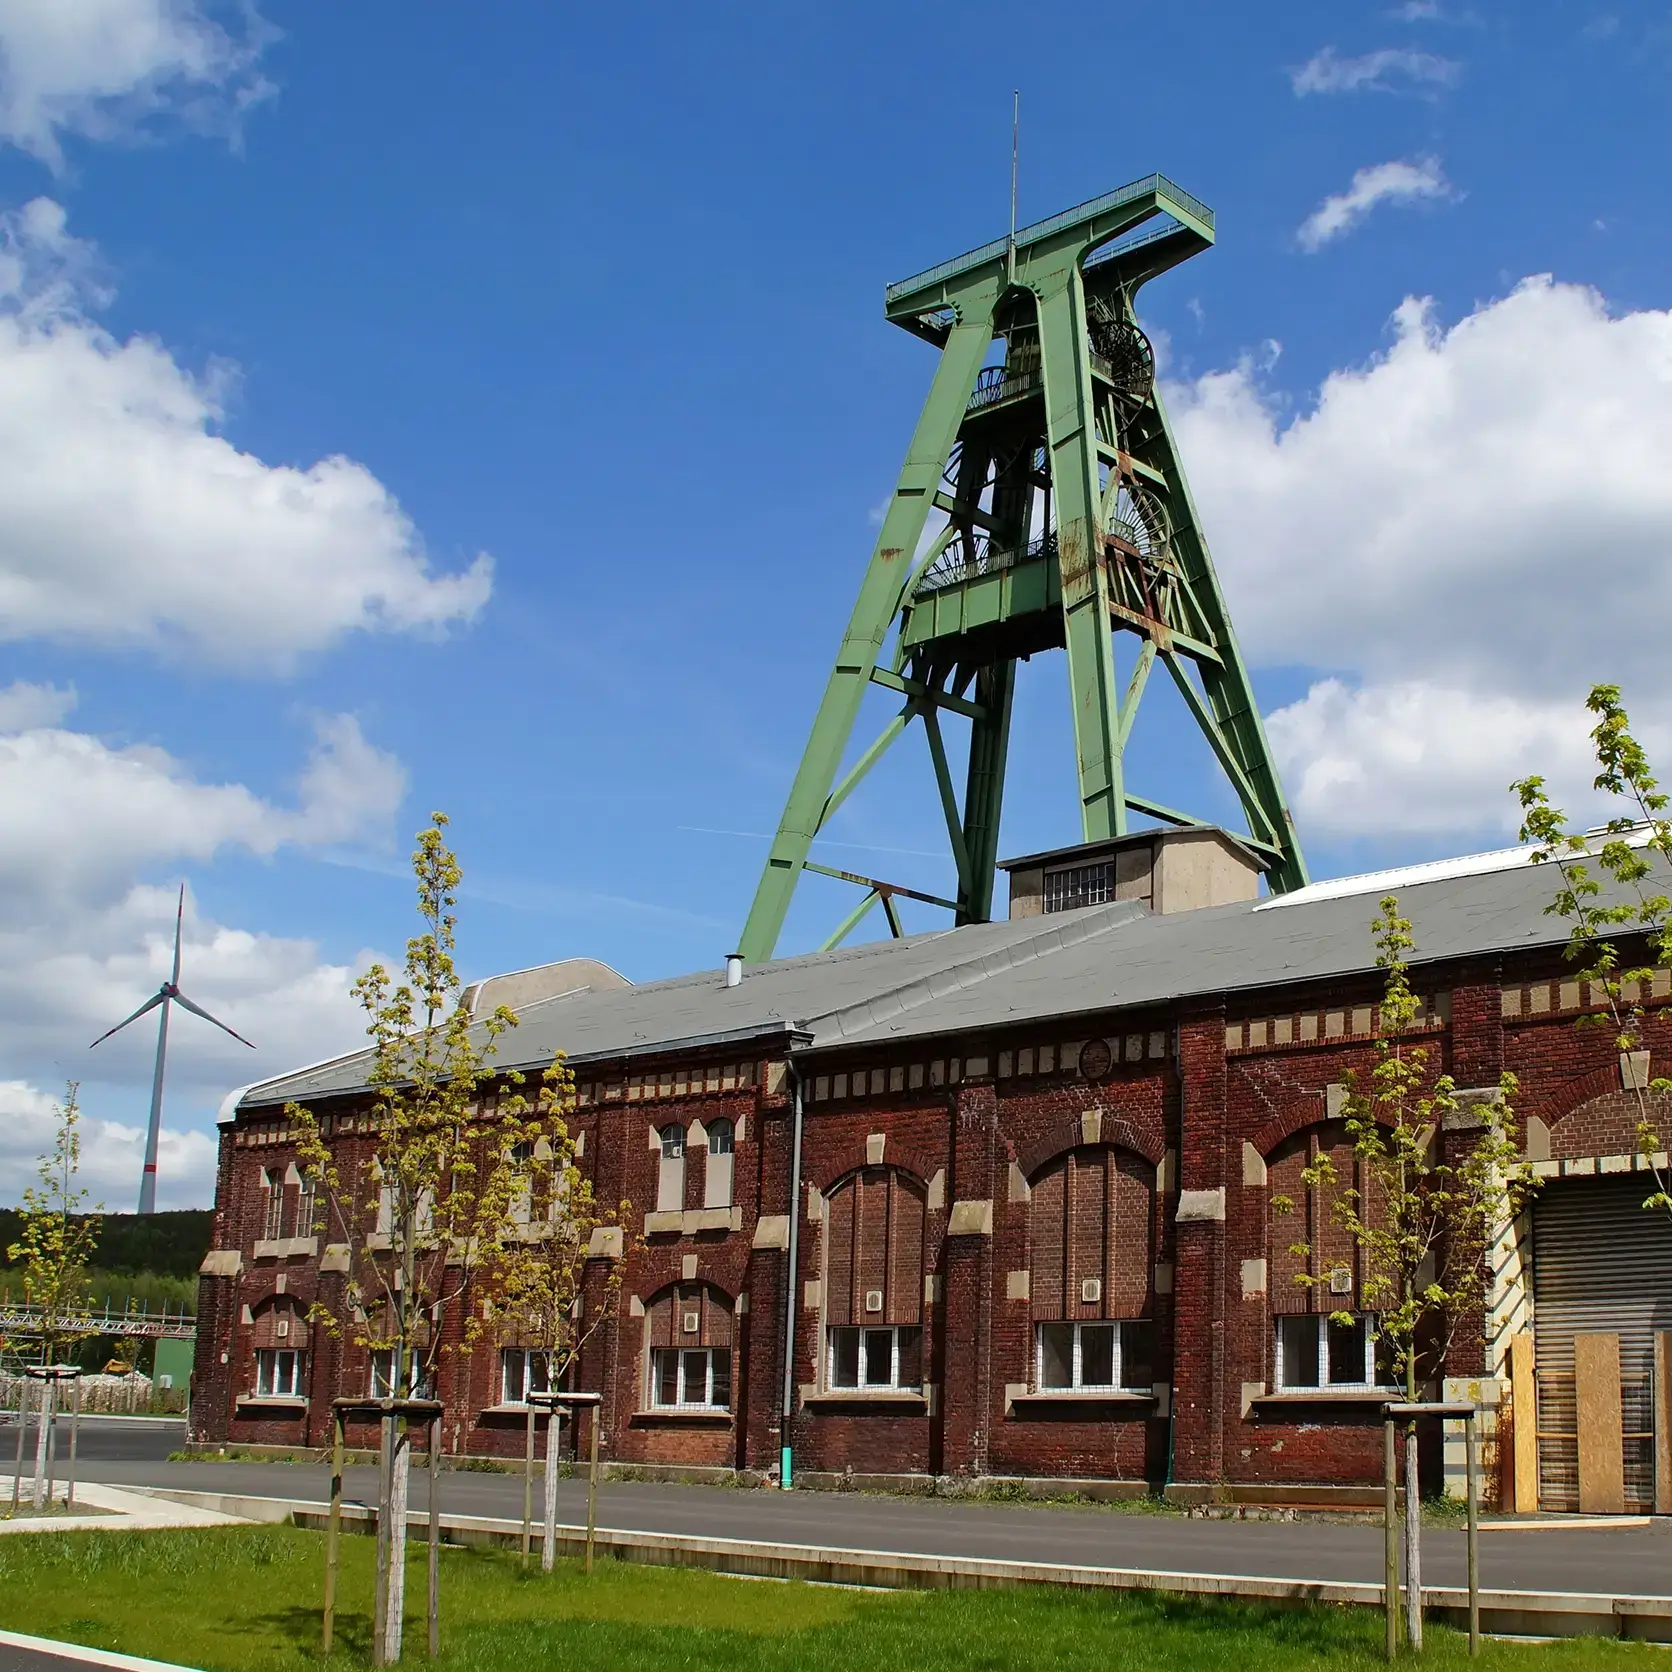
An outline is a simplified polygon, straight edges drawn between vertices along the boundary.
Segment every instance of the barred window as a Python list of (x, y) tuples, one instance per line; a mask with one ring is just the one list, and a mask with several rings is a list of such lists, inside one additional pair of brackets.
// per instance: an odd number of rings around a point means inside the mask
[(1048, 913), (1105, 903), (1114, 897), (1113, 862), (1103, 862), (1045, 872), (1043, 910)]

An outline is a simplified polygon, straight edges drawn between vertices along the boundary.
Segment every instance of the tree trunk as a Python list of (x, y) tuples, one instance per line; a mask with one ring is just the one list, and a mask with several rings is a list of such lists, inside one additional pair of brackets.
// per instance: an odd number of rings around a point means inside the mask
[(542, 1554), (541, 1559), (542, 1571), (551, 1572), (554, 1564), (558, 1477), (559, 1473), (561, 1420), (557, 1408), (549, 1411), (546, 1441), (544, 1485)]
[(1421, 1518), (1417, 1430), (1414, 1419), (1408, 1425), (1405, 1438), (1406, 1513), (1405, 1518), (1407, 1642), (1413, 1652), (1421, 1652), (1423, 1644), (1422, 1588), (1420, 1546)]
[(397, 1421), (388, 1509), (389, 1539), (388, 1577), (386, 1589), (384, 1629), (385, 1662), (394, 1665), (401, 1659), (406, 1563), (406, 1540), (411, 1456), (410, 1437), (405, 1419)]
[(33, 1507), (38, 1514), (46, 1507), (48, 1439), (54, 1417), (56, 1398), (56, 1382), (51, 1379), (42, 1379), (38, 1407), (33, 1494)]

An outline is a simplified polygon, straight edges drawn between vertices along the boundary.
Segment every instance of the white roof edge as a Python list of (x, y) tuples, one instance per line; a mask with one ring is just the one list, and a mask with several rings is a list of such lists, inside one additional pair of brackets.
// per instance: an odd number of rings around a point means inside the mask
[[(1489, 874), (1532, 864), (1537, 848), (1531, 844), (1518, 846), (1321, 881), (1259, 902), (1252, 910), (1258, 911), (1401, 888), (1460, 877)], [(1646, 846), (1653, 833), (1645, 826), (1620, 834), (1630, 846)], [(1606, 841), (1620, 838), (1595, 830), (1585, 832), (1588, 852), (1596, 853)]]

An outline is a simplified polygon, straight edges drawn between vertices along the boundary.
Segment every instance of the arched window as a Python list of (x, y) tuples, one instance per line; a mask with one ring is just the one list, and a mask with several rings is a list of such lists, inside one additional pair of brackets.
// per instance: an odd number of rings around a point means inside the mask
[(729, 1208), (733, 1201), (734, 1165), (734, 1129), (730, 1120), (718, 1119), (707, 1127), (707, 1155), (704, 1190), (704, 1208)]
[[(1286, 1139), (1267, 1159), (1267, 1178), (1270, 1195), (1267, 1295), (1272, 1315), (1272, 1381), (1277, 1391), (1325, 1387), (1364, 1388), (1391, 1384), (1387, 1351), (1379, 1345), (1376, 1317), (1362, 1309), (1359, 1294), (1359, 1261), (1354, 1239), (1334, 1213), (1335, 1196), (1343, 1189), (1369, 1190), (1370, 1181), (1360, 1167), (1344, 1122), (1326, 1120)], [(1326, 1156), (1334, 1186), (1306, 1180)], [(1311, 1249), (1307, 1255), (1292, 1252), (1297, 1244)]]
[(731, 1409), (734, 1330), (734, 1303), (718, 1289), (703, 1283), (686, 1283), (662, 1291), (646, 1306), (646, 1403), (651, 1409), (724, 1411)]
[(311, 1329), (297, 1301), (282, 1296), (273, 1298), (253, 1311), (251, 1332), (255, 1363), (255, 1398), (266, 1400), (304, 1400), (307, 1390), (306, 1367)]
[(1154, 1380), (1151, 1315), (1155, 1169), (1143, 1156), (1105, 1147), (1083, 1147), (1054, 1159), (1031, 1181), (1029, 1295), (1034, 1326), (1034, 1373), (1036, 1390), (1046, 1393), (1150, 1391)]
[(922, 1322), (926, 1221), (925, 1198), (920, 1184), (893, 1169), (868, 1166), (833, 1190), (826, 1204), (824, 1246), (825, 1386), (839, 1390), (916, 1390), (923, 1384)]
[(685, 1131), (683, 1125), (672, 1123), (660, 1130), (660, 1154), (657, 1199), (657, 1212), (678, 1212), (684, 1209), (685, 1181)]

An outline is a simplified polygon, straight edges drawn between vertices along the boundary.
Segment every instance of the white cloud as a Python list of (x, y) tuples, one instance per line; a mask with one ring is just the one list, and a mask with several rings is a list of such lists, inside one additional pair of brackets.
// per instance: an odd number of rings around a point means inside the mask
[[(72, 132), (99, 140), (132, 136), (164, 116), (194, 128), (230, 131), (239, 113), (270, 90), (255, 66), (272, 33), (249, 5), (212, 8), (195, 0), (0, 0), (0, 137), (55, 166), (61, 162), (61, 140)], [(230, 28), (211, 15), (216, 8), (229, 16)]]
[(285, 844), (327, 844), (386, 834), (405, 790), (405, 773), (397, 760), (368, 744), (352, 716), (340, 715), (317, 721), (316, 743), (301, 779), (301, 796), (295, 808), (277, 807), (240, 784), (202, 784), (164, 750), (146, 744), (116, 748), (86, 733), (43, 727), (0, 736), (0, 892), (25, 889), (35, 901), (56, 901), (110, 885), (161, 862), (208, 861), (228, 846), (267, 856)]
[(100, 647), (137, 648), (243, 672), (276, 672), (354, 632), (434, 632), (473, 619), (490, 596), (492, 565), (485, 553), (455, 573), (433, 573), (417, 530), (388, 489), (361, 464), (337, 455), (304, 468), (266, 464), (216, 433), (230, 374), (223, 368), (195, 377), (153, 339), (115, 340), (83, 311), (98, 298), (91, 249), (67, 233), (63, 209), (47, 199), (0, 221), (0, 638), (40, 637)]
[(1326, 197), (1296, 232), (1301, 249), (1311, 253), (1357, 227), (1378, 206), (1384, 203), (1407, 205), (1420, 200), (1449, 198), (1455, 195), (1437, 159), (1430, 157), (1409, 161), (1393, 161), (1358, 169), (1345, 192)]
[(1268, 734), (1294, 811), (1304, 830), (1350, 834), (1412, 835), (1472, 831), (1515, 832), (1519, 810), (1507, 787), (1512, 780), (1537, 772), (1570, 813), (1584, 817), (1596, 807), (1589, 783), (1596, 770), (1587, 741), (1587, 717), (1577, 701), (1535, 701), (1416, 680), (1354, 689), (1334, 677), (1314, 683), (1305, 697), (1267, 717)]
[[(26, 1185), (34, 1184), (37, 1158), (52, 1147), (57, 1129), (57, 1110), (62, 1087), (53, 1096), (21, 1080), (0, 1081), (0, 1204), (15, 1205)], [(85, 1207), (132, 1212), (143, 1160), (145, 1127), (84, 1115), (81, 1124), (81, 1161), (77, 1184), (87, 1192)], [(164, 1126), (159, 1137), (158, 1206), (163, 1209), (209, 1205), (213, 1198), (217, 1153), (215, 1140), (202, 1132)]]
[(0, 692), (0, 734), (56, 725), (72, 711), (77, 701), (75, 689), (17, 681)]
[[(89, 1052), (89, 1043), (156, 990), (170, 972), (176, 893), (147, 877), (237, 852), (266, 856), (286, 848), (386, 839), (406, 784), (401, 764), (369, 743), (351, 716), (322, 717), (292, 805), (280, 805), (237, 783), (205, 783), (161, 748), (118, 745), (56, 725), (68, 707), (61, 693), (54, 715), (33, 686), (0, 691), (0, 710), (13, 728), (0, 738), (0, 1010), (8, 1019), (0, 1040), (0, 1124), (17, 1115), (0, 1144), (0, 1201), (15, 1199), (39, 1150), (38, 1089), (79, 1078), (104, 1177), (126, 1182), (110, 1198), (124, 1207), (137, 1186), (138, 1153), (146, 1118), (155, 1028), (141, 1024)], [(160, 1160), (165, 1199), (207, 1201), (213, 1166), (212, 1141), (177, 1124), (180, 1113), (214, 1106), (229, 1087), (359, 1044), (363, 1026), (349, 989), (371, 956), (363, 952), (350, 963), (328, 963), (310, 941), (254, 933), (212, 921), (187, 891), (182, 984), (189, 995), (259, 1047), (253, 1053), (195, 1018), (180, 1015), (171, 1029), (167, 1111), (176, 1116)]]
[(1544, 771), (1582, 817), (1584, 693), (1596, 681), (1618, 682), (1645, 732), (1672, 737), (1658, 624), (1672, 618), (1672, 483), (1660, 439), (1672, 431), (1672, 310), (1612, 315), (1595, 291), (1536, 277), (1445, 328), (1429, 302), (1409, 298), (1393, 315), (1391, 346), (1364, 365), (1330, 374), (1309, 406), (1296, 411), (1266, 389), (1252, 362), (1173, 388), (1172, 407), (1205, 525), (1226, 581), (1242, 640), (1256, 663), (1309, 666), (1349, 675), (1344, 685), (1324, 684), (1271, 720), (1291, 790), (1310, 815), (1336, 828), (1506, 829), (1514, 820), (1507, 782), (1528, 769)]
[(1401, 87), (1454, 85), (1462, 72), (1459, 63), (1430, 53), (1410, 49), (1384, 48), (1356, 57), (1341, 57), (1332, 45), (1321, 50), (1303, 66), (1291, 72), (1292, 89), (1298, 98), (1311, 94), (1364, 91), (1394, 91)]

